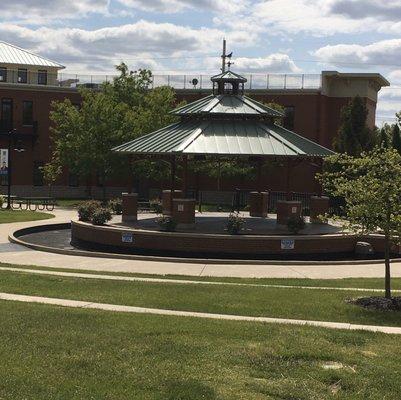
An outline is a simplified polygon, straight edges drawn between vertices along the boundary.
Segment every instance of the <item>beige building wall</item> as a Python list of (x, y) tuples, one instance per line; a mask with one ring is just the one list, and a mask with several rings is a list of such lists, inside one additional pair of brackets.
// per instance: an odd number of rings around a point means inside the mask
[(47, 71), (47, 85), (51, 85), (54, 86), (58, 84), (57, 77), (58, 72), (59, 68), (54, 67), (40, 66), (31, 66), (22, 64), (20, 65), (16, 64), (12, 64), (0, 63), (0, 68), (7, 68), (7, 80), (0, 83), (18, 83), (18, 69), (27, 69), (27, 84), (38, 85), (38, 75), (39, 71)]

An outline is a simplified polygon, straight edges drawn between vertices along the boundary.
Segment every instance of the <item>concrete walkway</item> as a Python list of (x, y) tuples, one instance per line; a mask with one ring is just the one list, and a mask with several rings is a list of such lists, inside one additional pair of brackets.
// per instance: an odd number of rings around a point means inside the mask
[(74, 308), (89, 309), (94, 309), (108, 311), (129, 313), (161, 315), (169, 316), (188, 317), (223, 320), (249, 322), (268, 323), (293, 325), (308, 326), (336, 329), (351, 330), (353, 331), (358, 330), (401, 335), (401, 327), (376, 326), (368, 325), (361, 325), (345, 323), (319, 321), (276, 318), (243, 316), (194, 312), (157, 309), (129, 306), (100, 303), (86, 302), (82, 301), (23, 295), (4, 293), (0, 293), (0, 300), (13, 301), (29, 303), (36, 303)]
[[(344, 291), (357, 292), (384, 293), (384, 289), (365, 288), (345, 287), (315, 286), (302, 286), (290, 285), (268, 284), (236, 283), (238, 282), (217, 282), (215, 281), (178, 279), (162, 278), (153, 278), (129, 276), (112, 275), (102, 274), (93, 274), (74, 272), (70, 272), (22, 268), (6, 267), (0, 266), (0, 271), (20, 272), (29, 274), (44, 275), (68, 277), (73, 278), (94, 279), (131, 282), (139, 282), (156, 283), (169, 284), (192, 285), (198, 285), (231, 286), (267, 288), (288, 289), (319, 290)], [(400, 293), (401, 290), (392, 289), (392, 293)]]
[[(50, 220), (0, 225), (0, 262), (21, 265), (31, 265), (58, 268), (88, 270), (92, 271), (138, 273), (165, 275), (169, 274), (176, 275), (254, 278), (268, 277), (273, 278), (297, 278), (330, 279), (356, 277), (384, 277), (384, 265), (378, 264), (367, 264), (361, 265), (353, 264), (333, 265), (316, 264), (306, 265), (298, 265), (289, 261), (282, 265), (274, 265), (268, 262), (264, 265), (208, 264), (196, 264), (189, 262), (175, 262), (131, 260), (64, 255), (37, 251), (15, 244), (9, 243), (8, 238), (9, 233), (18, 229), (43, 224), (68, 222), (77, 216), (76, 210), (55, 209), (56, 218)], [(401, 262), (392, 263), (392, 276), (401, 278)]]

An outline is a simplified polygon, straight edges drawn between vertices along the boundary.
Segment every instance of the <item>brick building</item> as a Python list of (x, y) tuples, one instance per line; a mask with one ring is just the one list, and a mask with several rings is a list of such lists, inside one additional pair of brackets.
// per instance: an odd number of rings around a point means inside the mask
[[(68, 98), (75, 104), (81, 103), (77, 88), (81, 84), (91, 88), (112, 77), (104, 76), (81, 76), (62, 73), (63, 66), (57, 63), (0, 41), (0, 147), (3, 158), (8, 145), (8, 136), (12, 136), (11, 154), (12, 190), (13, 194), (34, 196), (48, 194), (48, 189), (44, 184), (40, 169), (49, 159), (51, 154), (50, 123), (49, 113), (52, 101), (62, 100)], [(284, 106), (286, 111), (285, 126), (299, 134), (329, 148), (338, 130), (341, 109), (357, 94), (363, 98), (369, 111), (368, 125), (374, 128), (377, 95), (381, 87), (389, 85), (388, 81), (379, 74), (369, 73), (341, 73), (334, 71), (323, 71), (321, 75), (249, 75), (246, 90), (247, 95), (263, 102), (275, 102)], [(154, 76), (154, 85), (167, 84), (175, 88), (178, 100), (193, 101), (211, 93), (209, 76)], [(62, 197), (80, 197), (85, 195), (86, 185), (66, 171), (53, 189), (53, 194)], [(302, 165), (293, 173), (292, 190), (301, 192), (314, 191), (313, 181), (314, 169), (308, 165)], [(280, 166), (274, 166), (265, 178), (266, 187), (275, 190), (282, 190)], [(215, 188), (211, 179), (197, 177), (197, 185), (206, 190)], [(112, 194), (118, 194), (122, 189), (123, 182), (110, 182), (107, 189)], [(247, 182), (227, 182), (223, 186), (223, 190), (231, 190), (234, 186), (248, 189)], [(153, 184), (144, 182), (139, 189), (145, 197)], [(2, 174), (0, 190), (6, 192), (7, 176)], [(98, 188), (99, 195), (103, 189)]]

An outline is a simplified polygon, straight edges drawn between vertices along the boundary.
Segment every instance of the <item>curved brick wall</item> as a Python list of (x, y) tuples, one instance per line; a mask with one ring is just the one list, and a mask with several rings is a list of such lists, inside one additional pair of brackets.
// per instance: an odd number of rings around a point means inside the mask
[[(72, 222), (72, 243), (79, 247), (128, 253), (183, 253), (219, 255), (248, 255), (258, 257), (265, 255), (324, 254), (353, 254), (357, 240), (369, 241), (377, 252), (383, 252), (383, 239), (379, 236), (374, 236), (362, 238), (352, 235), (342, 235), (338, 234), (330, 235), (288, 236), (231, 235), (200, 234), (192, 233), (149, 231), (133, 229), (126, 229), (114, 226), (96, 226), (82, 222)], [(294, 240), (293, 249), (282, 249), (282, 246), (292, 247), (292, 240)]]

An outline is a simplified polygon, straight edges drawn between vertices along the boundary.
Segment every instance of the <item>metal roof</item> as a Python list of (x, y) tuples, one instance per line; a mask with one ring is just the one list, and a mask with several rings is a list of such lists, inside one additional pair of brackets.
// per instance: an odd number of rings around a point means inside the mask
[(179, 122), (149, 134), (117, 147), (112, 150), (120, 153), (139, 154), (175, 154), (249, 156), (289, 156), (322, 157), (334, 154), (332, 151), (320, 145), (278, 125), (256, 120), (217, 120), (207, 121), (195, 120)]
[(284, 114), (252, 99), (246, 96), (234, 95), (219, 95), (215, 96), (211, 95), (172, 111), (173, 114), (183, 116), (194, 114), (224, 114), (257, 115), (276, 117), (284, 117)]
[(211, 81), (215, 82), (216, 81), (231, 81), (243, 82), (243, 83), (247, 82), (247, 79), (244, 77), (238, 74), (231, 71), (227, 71), (225, 72), (211, 77)]
[(21, 65), (25, 65), (47, 67), (54, 67), (60, 69), (66, 68), (63, 65), (40, 56), (3, 41), (0, 41), (0, 63)]

